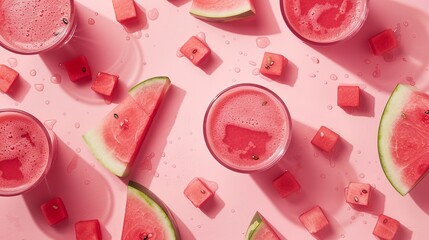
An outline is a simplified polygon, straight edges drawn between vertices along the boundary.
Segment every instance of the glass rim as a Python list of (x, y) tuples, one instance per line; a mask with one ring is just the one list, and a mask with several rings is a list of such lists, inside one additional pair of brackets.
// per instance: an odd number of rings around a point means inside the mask
[[(212, 156), (222, 165), (227, 168), (236, 172), (243, 173), (251, 173), (263, 171), (268, 169), (280, 161), (284, 156), (290, 144), (292, 132), (291, 133), (292, 125), (292, 119), (289, 111), (286, 105), (282, 99), (274, 92), (268, 88), (258, 84), (250, 83), (240, 83), (228, 87), (219, 92), (211, 101), (208, 106), (204, 116), (203, 125), (203, 133), (205, 142), (208, 149)], [(287, 138), (284, 144), (279, 146), (278, 148), (282, 147), (281, 151), (278, 152), (276, 157), (267, 160), (260, 164), (250, 167), (246, 167), (242, 168), (229, 164), (216, 154), (211, 145), (207, 135), (207, 122), (213, 106), (221, 96), (227, 93), (232, 90), (236, 89), (242, 87), (251, 87), (256, 88), (263, 91), (269, 96), (275, 99), (279, 104), (284, 111), (285, 115), (288, 120), (287, 128), (288, 134)]]
[(15, 191), (5, 191), (0, 189), (0, 196), (15, 196), (20, 195), (30, 190), (41, 183), (49, 171), (53, 160), (54, 150), (54, 143), (50, 133), (41, 121), (33, 115), (23, 110), (11, 108), (4, 108), (0, 110), (0, 115), (10, 113), (15, 114), (22, 115), (28, 118), (34, 122), (43, 132), (46, 137), (48, 144), (49, 151), (47, 163), (45, 168), (36, 181), (33, 182), (26, 185), (17, 187)]
[(70, 0), (70, 19), (68, 19), (69, 23), (68, 22), (69, 27), (66, 28), (66, 31), (63, 31), (54, 43), (50, 45), (44, 46), (43, 48), (37, 49), (32, 50), (23, 48), (13, 47), (13, 45), (8, 43), (1, 35), (0, 38), (0, 46), (5, 49), (9, 51), (17, 54), (26, 55), (32, 55), (44, 53), (62, 46), (69, 42), (73, 35), (77, 27), (77, 19), (74, 0)]
[(280, 8), (283, 19), (287, 26), (290, 31), (297, 37), (304, 42), (314, 45), (325, 46), (333, 45), (340, 42), (347, 40), (353, 37), (362, 27), (366, 21), (369, 12), (369, 8), (368, 4), (369, 0), (361, 0), (365, 3), (363, 3), (364, 8), (363, 6), (364, 11), (362, 13), (359, 17), (359, 22), (352, 28), (343, 36), (334, 40), (330, 41), (316, 41), (305, 37), (296, 30), (295, 29), (289, 21), (286, 13), (285, 12), (285, 7), (284, 2), (287, 0), (279, 0), (280, 2)]

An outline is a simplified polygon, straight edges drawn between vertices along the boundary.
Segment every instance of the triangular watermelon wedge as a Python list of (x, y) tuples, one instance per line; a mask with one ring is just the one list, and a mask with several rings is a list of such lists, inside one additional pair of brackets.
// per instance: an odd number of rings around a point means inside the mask
[(405, 195), (415, 187), (424, 177), (429, 171), (429, 95), (425, 94), (414, 87), (401, 84), (398, 85), (392, 93), (386, 105), (380, 122), (378, 134), (378, 149), (380, 161), (386, 176), (392, 185), (401, 195)]
[(193, 0), (192, 5), (190, 10), (190, 14), (197, 18), (209, 21), (220, 22), (232, 21), (242, 19), (255, 14), (256, 13), (255, 9), (254, 0), (215, 0), (217, 1), (209, 0)]
[(273, 229), (268, 221), (258, 212), (256, 212), (246, 232), (245, 239), (248, 240), (280, 240), (280, 238), (277, 234)]
[(121, 240), (130, 240), (145, 239), (149, 240), (153, 239), (172, 240), (177, 240), (181, 238), (173, 216), (166, 205), (153, 193), (148, 189), (138, 183), (130, 181), (127, 190), (127, 197), (124, 220)]
[(105, 116), (101, 124), (85, 133), (83, 137), (92, 154), (99, 161), (110, 171), (114, 174), (121, 177), (127, 176), (135, 160), (137, 154), (161, 102), (171, 83), (168, 77), (156, 77), (144, 81), (129, 90), (129, 96), (119, 104)]

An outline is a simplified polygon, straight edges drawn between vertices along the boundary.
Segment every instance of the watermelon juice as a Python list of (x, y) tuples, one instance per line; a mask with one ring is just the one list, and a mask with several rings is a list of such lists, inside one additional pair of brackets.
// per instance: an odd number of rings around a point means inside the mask
[(41, 122), (31, 115), (23, 111), (12, 109), (0, 110), (0, 196), (11, 196), (20, 194), (30, 189), (43, 179), (49, 169), (52, 160), (53, 152), (53, 144), (50, 134)]
[(254, 84), (239, 84), (228, 88), (218, 94), (209, 106), (205, 115), (203, 127), (205, 140), (209, 150), (212, 154), (221, 164), (230, 169), (238, 172), (247, 173), (264, 170), (272, 166), (283, 156), (287, 149), (291, 138), (291, 119), (288, 110), (286, 106), (279, 96), (267, 88)]
[(0, 0), (0, 45), (5, 48), (13, 52), (23, 54), (35, 54), (39, 53), (62, 46), (71, 38), (76, 27), (75, 13), (74, 8), (74, 0)]
[(292, 32), (301, 39), (307, 42), (318, 44), (329, 44), (339, 42), (349, 38), (355, 34), (362, 26), (365, 21), (368, 14), (368, 0), (316, 0), (312, 1), (306, 0), (280, 0), (281, 4), (281, 9), (284, 20)]

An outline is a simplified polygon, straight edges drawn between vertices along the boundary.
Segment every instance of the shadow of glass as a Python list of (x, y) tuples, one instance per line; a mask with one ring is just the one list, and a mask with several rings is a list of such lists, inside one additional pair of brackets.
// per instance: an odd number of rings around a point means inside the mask
[[(418, 9), (407, 6), (395, 1), (382, 2), (378, 1), (370, 1), (370, 9), (368, 18), (362, 28), (353, 38), (341, 43), (330, 46), (311, 46), (316, 50), (345, 68), (372, 86), (382, 91), (391, 92), (398, 82), (402, 82), (407, 83), (406, 78), (409, 77), (413, 78), (416, 85), (425, 90), (429, 88), (428, 80), (418, 78), (425, 70), (429, 62), (429, 46), (427, 43), (429, 40), (429, 29), (426, 23), (429, 21), (429, 16)], [(384, 56), (375, 56), (371, 53), (368, 41), (369, 38), (387, 28), (393, 28), (398, 36), (399, 46), (396, 50), (389, 54)]]
[[(94, 16), (94, 11), (80, 4), (76, 3), (77, 9), (77, 28), (75, 34), (67, 44), (61, 48), (39, 55), (49, 69), (57, 79), (58, 84), (66, 93), (80, 101), (90, 104), (104, 104), (106, 100), (100, 95), (90, 89), (91, 81), (71, 82), (62, 63), (81, 55), (85, 55), (91, 67), (92, 75), (92, 80), (98, 72), (105, 72), (119, 76), (119, 81), (113, 99), (108, 99), (108, 101), (119, 102), (127, 96), (127, 90), (139, 82), (144, 64), (142, 49), (136, 41), (142, 36), (135, 34), (129, 35), (120, 24), (100, 14)], [(106, 39), (106, 41), (97, 41), (97, 39)]]
[[(111, 209), (113, 209), (113, 196), (110, 188), (105, 179), (96, 171), (82, 159), (76, 157), (75, 152), (64, 143), (57, 138), (56, 157), (53, 162), (45, 181), (33, 190), (24, 194), (23, 197), (34, 221), (45, 234), (53, 239), (75, 239), (75, 234), (74, 225), (76, 221), (91, 219), (98, 219), (102, 226), (104, 222), (108, 222), (111, 216)], [(54, 197), (60, 197), (63, 201), (66, 207), (69, 217), (66, 221), (60, 223), (52, 227), (47, 224), (40, 210), (40, 205)]]
[[(275, 34), (280, 32), (280, 28), (276, 21), (272, 6), (272, 1), (254, 1), (256, 12), (256, 14), (247, 18), (236, 21), (229, 22), (225, 23), (221, 22), (215, 22), (205, 21), (206, 23), (229, 32), (247, 35), (270, 35)], [(277, 10), (280, 11), (279, 6), (276, 5)]]
[(180, 232), (180, 239), (187, 240), (197, 240), (191, 231), (178, 216), (173, 213), (176, 223)]
[[(353, 146), (342, 138), (342, 144), (336, 154), (327, 159), (322, 155), (311, 145), (309, 141), (316, 131), (316, 130), (296, 121), (292, 122), (292, 136), (291, 143), (287, 151), (285, 156), (276, 166), (261, 173), (251, 175), (253, 179), (261, 189), (263, 189), (275, 207), (285, 216), (297, 225), (301, 225), (298, 219), (298, 216), (315, 205), (319, 205), (323, 207), (324, 211), (329, 213), (341, 223), (349, 220), (344, 217), (345, 200), (343, 190), (352, 179), (357, 179), (355, 172), (348, 160)], [(290, 196), (285, 199), (281, 198), (272, 186), (272, 181), (286, 170), (290, 170), (301, 186), (301, 191)]]

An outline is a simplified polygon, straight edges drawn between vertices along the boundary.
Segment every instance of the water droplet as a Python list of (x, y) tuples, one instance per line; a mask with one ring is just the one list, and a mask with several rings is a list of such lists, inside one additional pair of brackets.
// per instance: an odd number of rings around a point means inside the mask
[(365, 174), (364, 173), (360, 173), (359, 176), (361, 178), (365, 178)]
[(30, 72), (31, 77), (32, 76), (36, 76), (37, 72), (35, 69), (31, 69)]
[(8, 62), (11, 67), (16, 67), (18, 64), (18, 62), (16, 58), (10, 58), (9, 57)]
[(94, 25), (95, 24), (95, 20), (92, 18), (88, 18), (87, 22), (88, 22), (89, 25)]
[(166, 156), (165, 152), (163, 152), (161, 156), (164, 157)]
[(252, 66), (256, 66), (257, 64), (257, 63), (253, 61), (249, 61), (249, 64)]
[(176, 56), (179, 57), (184, 57), (184, 55), (180, 50), (180, 48), (178, 48), (176, 52)]
[(172, 168), (176, 168), (177, 167), (175, 163), (174, 165), (173, 163)]
[(147, 15), (148, 19), (152, 20), (152, 21), (156, 20), (159, 16), (159, 11), (155, 8), (149, 10)]
[(341, 238), (345, 238), (345, 234), (341, 234), (340, 237)]
[(74, 156), (70, 161), (68, 165), (66, 170), (68, 174), (71, 174), (77, 167), (78, 161), (78, 157), (76, 156)]
[(127, 41), (131, 39), (130, 36), (126, 36), (125, 38)]
[(241, 55), (243, 54), (243, 51), (240, 51), (238, 52), (240, 56)]
[(45, 100), (45, 104), (48, 105), (50, 104), (50, 101), (49, 100)]
[(226, 45), (229, 45), (230, 43), (229, 39), (228, 41), (227, 39), (225, 42)]
[(349, 74), (344, 74), (345, 79), (346, 78), (349, 78)]
[(198, 229), (199, 228), (203, 227), (201, 225), (197, 225)]
[(363, 224), (367, 224), (367, 221), (365, 220), (364, 219)]
[(310, 78), (315, 78), (316, 76), (317, 75), (313, 73), (308, 75)]
[(336, 164), (335, 161), (331, 160), (329, 161), (330, 165), (331, 168), (335, 168)]
[(317, 57), (312, 57), (311, 59), (313, 63), (318, 64), (319, 64), (320, 61), (319, 60)]
[(206, 36), (204, 32), (200, 32), (195, 36), (198, 38), (202, 41), (205, 42), (206, 40)]
[(159, 173), (157, 172), (156, 171), (154, 176), (157, 178), (159, 177)]
[(326, 175), (324, 174), (320, 174), (320, 178), (322, 179), (326, 179)]
[(89, 180), (85, 180), (84, 183), (86, 185), (88, 185), (92, 182)]
[(265, 48), (269, 46), (270, 44), (270, 39), (267, 37), (259, 37), (256, 39), (256, 43), (257, 47), (261, 48)]
[(80, 148), (76, 148), (75, 152), (76, 151), (78, 153), (82, 152), (81, 151), (81, 149)]
[(100, 14), (98, 12), (94, 12), (94, 15), (97, 16)]
[(357, 154), (361, 154), (362, 153), (361, 150), (357, 150)]
[(327, 104), (327, 109), (330, 110), (334, 109), (333, 108), (333, 106), (329, 104), (328, 106)]
[(55, 74), (51, 76), (50, 81), (50, 82), (54, 84), (58, 84), (61, 83), (61, 76), (59, 74)]
[(55, 119), (52, 119), (44, 121), (44, 123), (45, 127), (49, 130), (52, 130), (57, 121)]
[(136, 39), (141, 39), (142, 35), (142, 32), (141, 31), (137, 31), (133, 33), (132, 36)]
[(372, 74), (372, 75), (374, 78), (378, 78), (381, 77), (381, 73), (378, 63), (375, 67), (375, 69)]
[(74, 125), (75, 128), (80, 128), (80, 123), (78, 122), (77, 121)]
[(334, 81), (338, 79), (337, 75), (333, 74), (331, 74), (330, 77), (330, 79)]
[(312, 155), (316, 158), (320, 157), (319, 156), (319, 153), (317, 152), (316, 152)]
[(235, 213), (237, 211), (235, 209), (231, 209), (231, 213)]
[(411, 76), (407, 77), (406, 76), (406, 81), (410, 84), (408, 85), (415, 86), (415, 80), (414, 82), (413, 77), (409, 77)]
[(37, 91), (42, 92), (44, 89), (44, 84), (34, 84), (34, 86), (36, 90)]
[(371, 62), (371, 60), (369, 59), (365, 59), (364, 62), (366, 64), (370, 64)]
[(237, 73), (238, 73), (242, 70), (238, 67), (237, 67), (233, 70)]

